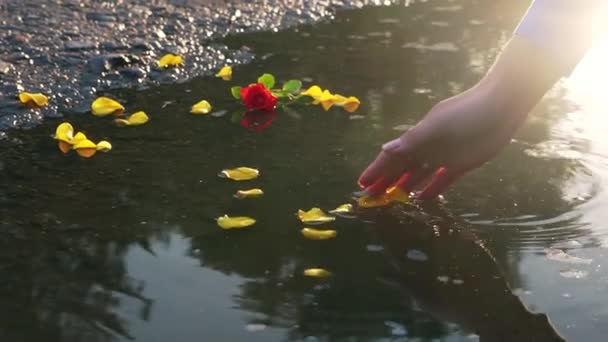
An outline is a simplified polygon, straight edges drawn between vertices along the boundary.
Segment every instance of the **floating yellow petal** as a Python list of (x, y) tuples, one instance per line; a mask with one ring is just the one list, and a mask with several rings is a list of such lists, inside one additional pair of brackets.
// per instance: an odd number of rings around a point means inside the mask
[(330, 272), (324, 269), (320, 268), (312, 268), (304, 270), (303, 274), (306, 276), (310, 277), (325, 278), (331, 276)]
[(335, 104), (336, 98), (334, 95), (329, 92), (329, 90), (324, 90), (318, 100), (321, 105), (325, 111), (327, 111)]
[(352, 113), (356, 111), (359, 107), (360, 103), (360, 101), (357, 97), (351, 96), (350, 95), (345, 101), (343, 105), (342, 105), (347, 112)]
[(103, 140), (97, 143), (96, 148), (99, 151), (103, 152), (107, 152), (111, 150), (112, 149), (112, 145), (107, 141)]
[(149, 118), (145, 112), (141, 111), (134, 113), (127, 118), (128, 119), (123, 119), (119, 118), (114, 120), (117, 125), (121, 127), (128, 126), (135, 126), (142, 125), (149, 121)]
[(323, 91), (319, 86), (315, 85), (314, 85), (309, 88), (301, 93), (301, 95), (309, 96), (316, 100), (316, 99), (320, 98), (323, 92)]
[(329, 216), (322, 211), (321, 209), (317, 208), (313, 208), (308, 211), (298, 210), (298, 216), (303, 223), (308, 223), (310, 224), (331, 222), (335, 220), (335, 217)]
[(341, 205), (335, 209), (330, 211), (331, 214), (342, 214), (351, 213), (353, 212), (353, 208), (352, 204), (345, 204)]
[(409, 195), (405, 192), (399, 188), (393, 187), (387, 190), (386, 193), (380, 196), (370, 197), (372, 196), (365, 196), (358, 199), (358, 205), (363, 208), (371, 208), (385, 206), (395, 202), (404, 203), (410, 203)]
[(192, 106), (191, 111), (192, 114), (207, 114), (211, 111), (212, 107), (210, 103), (206, 100), (202, 100)]
[(263, 195), (264, 194), (262, 190), (257, 188), (253, 189), (245, 190), (238, 190), (236, 194), (235, 195), (236, 198), (241, 199), (255, 197), (259, 197)]
[(303, 228), (301, 231), (302, 235), (307, 238), (313, 240), (325, 240), (334, 238), (337, 236), (337, 232), (334, 230), (321, 230), (310, 228)]
[(63, 141), (59, 141), (58, 146), (59, 150), (65, 154), (72, 150), (72, 146), (70, 143)]
[(83, 141), (88, 140), (85, 134), (81, 132), (78, 132), (73, 138), (71, 141), (71, 144), (74, 145), (75, 145)]
[(83, 157), (88, 158), (92, 157), (97, 151), (97, 145), (91, 141), (87, 139), (86, 139), (79, 142), (72, 147), (75, 149), (79, 156)]
[(72, 125), (70, 123), (64, 122), (57, 126), (55, 134), (54, 139), (64, 142), (69, 143), (72, 141), (73, 137), (74, 129)]
[(224, 214), (224, 216), (217, 218), (217, 223), (221, 228), (226, 229), (233, 229), (244, 228), (252, 225), (256, 223), (255, 219), (248, 217), (230, 217)]
[(160, 58), (158, 62), (158, 66), (162, 68), (166, 68), (172, 66), (176, 66), (184, 64), (184, 60), (182, 56), (177, 55), (169, 53)]
[(39, 93), (35, 93), (21, 92), (18, 97), (19, 97), (20, 102), (27, 105), (34, 105), (38, 107), (42, 107), (47, 105), (48, 103), (48, 97), (43, 94)]
[(219, 176), (221, 177), (228, 178), (233, 180), (240, 181), (255, 179), (259, 176), (259, 170), (247, 167), (237, 167), (239, 168), (232, 169), (222, 170)]
[(227, 65), (223, 67), (222, 67), (220, 71), (216, 74), (216, 77), (221, 77), (223, 80), (228, 81), (232, 79), (232, 67)]
[(124, 111), (124, 107), (118, 102), (114, 100), (107, 97), (99, 97), (91, 104), (92, 113), (97, 116), (106, 116), (112, 114), (120, 114)]

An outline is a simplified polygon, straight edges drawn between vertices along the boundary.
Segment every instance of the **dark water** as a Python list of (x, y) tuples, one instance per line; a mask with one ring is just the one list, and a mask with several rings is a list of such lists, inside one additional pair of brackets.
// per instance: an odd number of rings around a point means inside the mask
[[(602, 71), (594, 69), (592, 59), (572, 82), (558, 85), (538, 107), (512, 144), (496, 159), (446, 193), (447, 203), (360, 212), (359, 217), (325, 225), (340, 231), (337, 240), (307, 241), (298, 233), (302, 226), (293, 213), (316, 206), (330, 209), (349, 200), (357, 176), (381, 144), (416, 122), (435, 102), (469, 87), (484, 73), (525, 9), (526, 1), (461, 1), (366, 9), (340, 14), (336, 21), (286, 32), (248, 35), (228, 39), (229, 46), (249, 45), (263, 59), (236, 69), (234, 84), (246, 84), (264, 72), (273, 72), (280, 80), (301, 77), (340, 93), (357, 95), (363, 103), (356, 115), (310, 107), (280, 113), (267, 131), (257, 132), (241, 127), (237, 103), (229, 96), (229, 83), (208, 78), (142, 92), (126, 91), (114, 93), (130, 110), (145, 110), (152, 118), (146, 126), (119, 129), (108, 120), (87, 115), (66, 118), (94, 139), (109, 138), (115, 150), (86, 160), (60, 154), (50, 136), (59, 122), (50, 122), (29, 131), (11, 131), (0, 149), (0, 335), (2, 341), (214, 341), (345, 340), (350, 341), (461, 340), (552, 341), (558, 334), (575, 341), (602, 341), (608, 330), (603, 323), (608, 317), (606, 258), (605, 221), (607, 148), (601, 113), (607, 106), (597, 88)], [(242, 165), (260, 168), (263, 177), (243, 185), (217, 178), (220, 169)], [(214, 218), (224, 214), (254, 216), (259, 222), (249, 230), (224, 232), (215, 225)], [(223, 117), (189, 115), (189, 106), (202, 99), (209, 99), (217, 110), (227, 110)], [(263, 187), (265, 197), (239, 202), (231, 197), (238, 188)], [(558, 248), (591, 263), (548, 260), (545, 249)], [(334, 273), (329, 279), (307, 279), (299, 274), (307, 267), (324, 267)]]

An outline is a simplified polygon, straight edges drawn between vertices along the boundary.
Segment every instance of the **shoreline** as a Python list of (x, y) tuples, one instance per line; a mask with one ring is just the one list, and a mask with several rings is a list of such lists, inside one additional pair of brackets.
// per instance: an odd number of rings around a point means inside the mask
[[(144, 89), (162, 84), (182, 83), (196, 77), (210, 75), (225, 64), (236, 65), (251, 62), (256, 56), (246, 47), (235, 50), (214, 42), (228, 35), (264, 31), (276, 31), (333, 18), (336, 11), (361, 8), (365, 6), (394, 4), (400, 1), (358, 0), (259, 0), (255, 1), (217, 0), (160, 0), (152, 1), (138, 0), (115, 4), (94, 0), (43, 0), (0, 0), (0, 51), (0, 139), (7, 134), (1, 132), (13, 128), (32, 128), (47, 118), (63, 117), (63, 113), (88, 112), (90, 101), (99, 94), (110, 90), (127, 88)], [(49, 95), (49, 105), (41, 109), (30, 109), (20, 105), (15, 99), (19, 91), (40, 92)], [(173, 70), (160, 70), (154, 62), (166, 53), (175, 53), (186, 57), (185, 67)]]

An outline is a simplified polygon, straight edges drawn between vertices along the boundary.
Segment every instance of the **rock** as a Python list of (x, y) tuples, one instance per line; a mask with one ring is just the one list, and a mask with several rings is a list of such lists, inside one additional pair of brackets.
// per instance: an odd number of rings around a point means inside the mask
[(67, 41), (64, 46), (66, 50), (71, 51), (88, 50), (97, 48), (97, 43), (90, 41)]
[(130, 78), (137, 79), (143, 78), (146, 76), (146, 72), (141, 68), (133, 67), (135, 68), (127, 68), (120, 70), (121, 74)]
[(9, 73), (12, 69), (12, 65), (8, 63), (1, 60), (0, 61), (0, 74), (5, 74)]
[(136, 64), (140, 64), (141, 60), (138, 56), (130, 54), (104, 54), (106, 55), (95, 56), (88, 60), (88, 67), (91, 71), (95, 73), (99, 73), (117, 69), (130, 66)]
[(90, 20), (102, 22), (111, 22), (116, 21), (116, 18), (111, 14), (95, 12), (91, 13), (87, 13), (86, 16), (87, 19)]

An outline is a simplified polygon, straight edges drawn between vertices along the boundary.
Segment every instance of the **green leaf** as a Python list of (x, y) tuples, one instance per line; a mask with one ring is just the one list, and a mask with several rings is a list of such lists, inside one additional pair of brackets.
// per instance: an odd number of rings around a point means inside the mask
[(266, 73), (264, 74), (258, 78), (258, 83), (262, 83), (267, 89), (271, 89), (275, 84), (275, 77), (271, 74)]
[(240, 99), (241, 97), (241, 95), (240, 95), (242, 87), (238, 86), (235, 86), (231, 88), (231, 92), (232, 96), (236, 99)]
[(271, 94), (278, 98), (284, 98), (288, 96), (290, 94), (282, 90), (273, 90), (272, 89)]
[(284, 84), (282, 89), (287, 92), (292, 94), (296, 94), (297, 93), (301, 90), (302, 86), (302, 82), (299, 80), (290, 80), (285, 83)]

